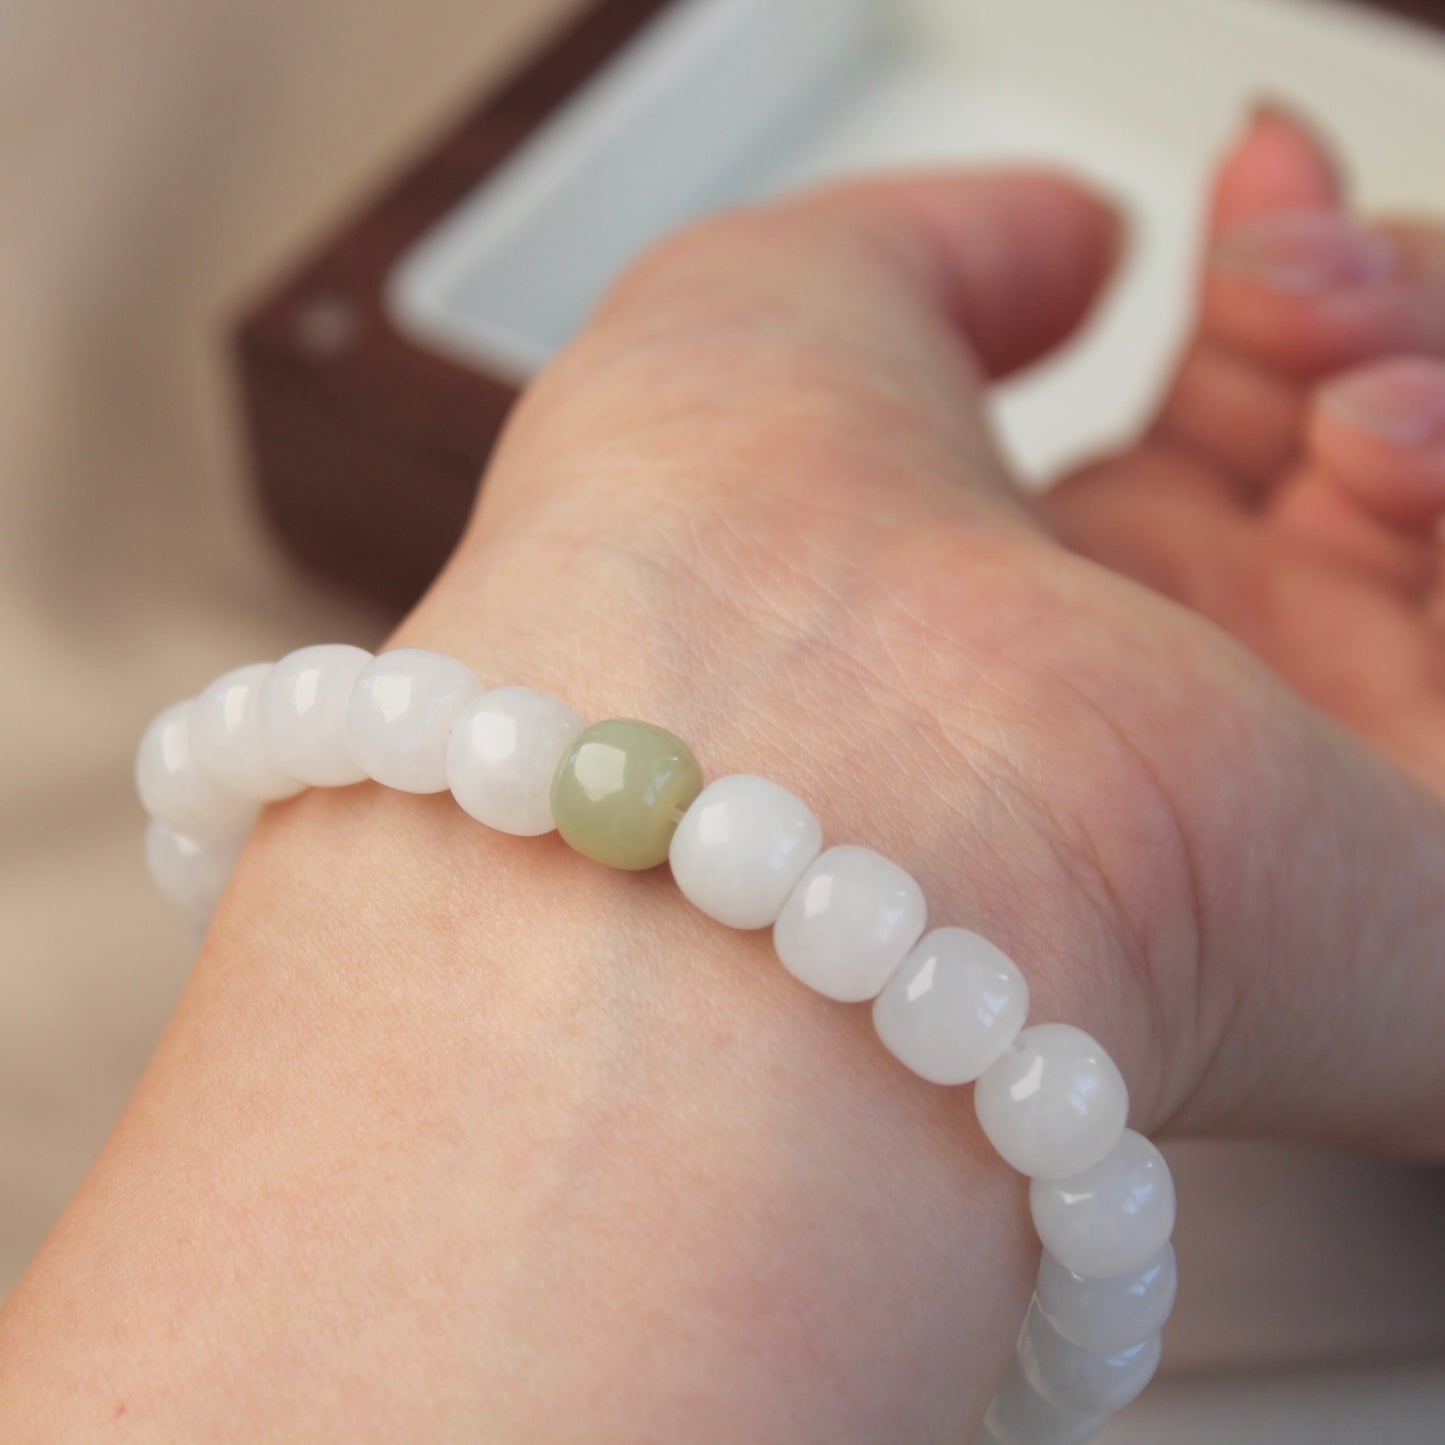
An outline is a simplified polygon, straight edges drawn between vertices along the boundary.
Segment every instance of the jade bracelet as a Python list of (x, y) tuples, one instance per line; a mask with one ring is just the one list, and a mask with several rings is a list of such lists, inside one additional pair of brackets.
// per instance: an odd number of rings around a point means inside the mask
[(978, 1438), (982, 1445), (1078, 1445), (1145, 1387), (1159, 1363), (1160, 1332), (1174, 1304), (1178, 1276), (1171, 1244), (1176, 1199), (1168, 1166), (1153, 1144), (1126, 1126), (1130, 1098), (1122, 1074), (1097, 1040), (1064, 1022), (1027, 1023), (1029, 990), (1015, 963), (983, 936), (952, 925), (929, 928), (923, 891), (903, 867), (864, 845), (825, 845), (820, 823), (805, 801), (765, 778), (736, 773), (707, 783), (688, 746), (664, 728), (626, 718), (587, 723), (570, 704), (524, 686), (485, 687), (466, 663), (427, 649), (402, 648), (376, 655), (347, 645), (320, 645), (226, 673), (194, 698), (161, 711), (142, 738), (136, 764), (137, 789), (149, 817), (145, 851), (154, 880), (168, 901), (204, 928), (259, 807), (311, 787), (371, 781), (414, 794), (450, 791), (466, 813), (498, 831), (531, 837), (555, 830), (574, 849), (608, 866), (637, 871), (668, 863), (682, 894), (703, 913), (733, 929), (771, 928), (779, 961), (796, 978), (832, 1000), (871, 1003), (877, 1035), (902, 1064), (939, 1086), (971, 1084), (979, 1124), (1003, 1160), (1029, 1178), (1031, 1215), (1043, 1246), (1033, 1301)]

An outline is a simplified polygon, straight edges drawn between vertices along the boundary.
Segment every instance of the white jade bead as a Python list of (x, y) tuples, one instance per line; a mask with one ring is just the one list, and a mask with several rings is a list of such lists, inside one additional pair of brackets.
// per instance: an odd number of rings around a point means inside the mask
[(311, 786), (343, 786), (361, 781), (366, 775), (347, 749), (344, 726), (346, 707), (355, 682), (373, 656), (362, 648), (341, 644), (322, 644), (294, 650), (276, 663), (261, 685), (258, 706), (259, 730), (268, 755), (277, 767)]
[(190, 742), (199, 766), (210, 778), (238, 793), (265, 802), (291, 797), (306, 786), (302, 780), (285, 772), (272, 759), (263, 742), (259, 726), (260, 689), (273, 664), (261, 663), (230, 670), (205, 688), (196, 698), (189, 720)]
[(381, 653), (363, 668), (348, 700), (345, 717), (346, 740), (352, 756), (368, 777), (397, 790), (425, 794), (447, 789), (447, 750), (450, 733), (465, 707), (482, 692), (482, 684), (468, 666), (455, 658), (427, 649), (403, 648)]
[(826, 850), (805, 872), (785, 903), (774, 927), (775, 948), (783, 965), (798, 979), (831, 999), (856, 1003), (876, 996), (921, 934), (927, 915), (922, 891), (910, 875), (883, 855), (859, 846), (845, 845)]
[(1113, 1150), (1099, 1162), (1077, 1174), (1059, 1180), (1033, 1180), (1029, 1193), (1035, 1227), (1046, 1249), (1066, 1268), (1088, 1277), (1110, 1277), (1137, 1270), (1169, 1241), (1175, 1221), (1175, 1193), (1170, 1170), (1157, 1148), (1142, 1135), (1127, 1129)]
[(229, 879), (244, 838), (237, 838), (215, 842), (201, 842), (177, 833), (163, 824), (152, 821), (145, 834), (145, 855), (153, 881), (164, 899), (174, 908), (193, 921), (203, 924), (209, 920)]
[(1121, 1074), (1102, 1046), (1084, 1031), (1065, 1024), (1051, 1023), (1025, 1028), (1002, 1055), (977, 1081), (974, 1106), (985, 1134), (1007, 1163), (1030, 1178), (1059, 1178), (1076, 1173), (1098, 1161), (1114, 1147), (1123, 1131), (1128, 1113), (1128, 1091)]
[(257, 816), (258, 804), (213, 780), (200, 769), (191, 746), (189, 727), (193, 704), (190, 700), (168, 706), (153, 720), (143, 736), (136, 756), (135, 781), (141, 802), (152, 819), (185, 836), (202, 841), (229, 838), (246, 831)]
[(555, 828), (550, 799), (553, 778), (563, 754), (584, 726), (584, 718), (566, 702), (523, 686), (498, 687), (475, 698), (464, 708), (452, 732), (445, 757), (448, 782), (456, 801), (468, 814), (494, 829), (520, 836), (537, 836)]
[(1082, 1414), (1061, 1409), (1038, 1394), (1028, 1382), (1015, 1358), (998, 1384), (984, 1421), (985, 1430), (991, 1432), (1000, 1445), (1083, 1445), (1097, 1434), (1109, 1417), (1103, 1413)]
[(1096, 1351), (1120, 1350), (1141, 1341), (1163, 1328), (1171, 1312), (1177, 1295), (1177, 1265), (1172, 1245), (1167, 1243), (1139, 1268), (1113, 1277), (1093, 1278), (1074, 1273), (1045, 1251), (1041, 1259), (1036, 1285), (1036, 1296), (1043, 1315), (1061, 1336), (1084, 1349)]
[(1161, 1342), (1157, 1332), (1128, 1347), (1109, 1352), (1088, 1351), (1066, 1339), (1053, 1328), (1035, 1303), (1028, 1315), (1016, 1349), (1020, 1368), (1026, 1380), (1040, 1396), (1062, 1409), (1085, 1413), (1112, 1414), (1133, 1401), (1152, 1380), (1160, 1360)]
[(1028, 1009), (1028, 990), (1024, 978), (1006, 954), (978, 934), (953, 926), (929, 931), (911, 951), (873, 1004), (873, 1022), (882, 1041), (900, 1061), (926, 1080), (945, 1086), (972, 1082), (1000, 1057), (1022, 1028)]
[(669, 856), (671, 869), (680, 890), (698, 909), (725, 925), (741, 929), (759, 929), (776, 922), (791, 891), (822, 850), (822, 829), (811, 809), (797, 796), (767, 779), (747, 774), (722, 777), (705, 787), (686, 812), (673, 835)]

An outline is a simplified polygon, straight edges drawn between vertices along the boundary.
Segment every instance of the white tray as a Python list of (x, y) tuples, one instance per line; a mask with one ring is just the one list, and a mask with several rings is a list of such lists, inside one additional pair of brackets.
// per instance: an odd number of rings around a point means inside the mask
[(1445, 169), (1445, 43), (1417, 27), (1325, 0), (682, 0), (564, 108), (530, 143), (405, 257), (393, 275), (389, 301), (397, 325), (427, 345), (523, 381), (577, 330), (608, 283), (648, 242), (688, 217), (839, 173), (939, 161), (1053, 160), (1093, 177), (1128, 202), (1135, 224), (1129, 272), (1078, 348), (1000, 393), (998, 415), (1007, 446), (1027, 474), (1039, 476), (1125, 435), (1145, 415), (1160, 368), (1183, 328), (1200, 193), (1210, 160), (1254, 99), (1274, 95), (1326, 120), (1356, 169), (1368, 205), (1441, 207)]

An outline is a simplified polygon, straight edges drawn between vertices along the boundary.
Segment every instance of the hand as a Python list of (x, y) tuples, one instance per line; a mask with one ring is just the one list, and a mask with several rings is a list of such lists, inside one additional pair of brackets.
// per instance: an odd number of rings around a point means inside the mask
[[(713, 767), (756, 766), (820, 803), (829, 836), (873, 841), (921, 872), (936, 917), (967, 920), (1008, 941), (1050, 1017), (1081, 1005), (1132, 1061), (1138, 1119), (1152, 1128), (1182, 1112), (1194, 1129), (1293, 1131), (1347, 1144), (1438, 1154), (1445, 1142), (1434, 1034), (1445, 1004), (1441, 947), (1402, 948), (1399, 934), (1438, 890), (1445, 766), (1445, 633), (1439, 616), (1445, 389), (1445, 235), (1420, 225), (1370, 229), (1347, 214), (1330, 157), (1295, 121), (1265, 110), (1220, 170), (1199, 323), (1159, 417), (1136, 446), (1069, 477), (1032, 518), (994, 451), (976, 405), (982, 380), (1025, 365), (1064, 338), (1092, 302), (1117, 246), (1113, 219), (1089, 197), (1047, 178), (946, 179), (868, 184), (708, 225), (661, 248), (619, 289), (586, 337), (534, 389), (510, 432), (473, 531), (436, 596), (502, 620), (481, 656), (499, 676), (524, 676), (540, 645), (559, 689), (580, 689), (590, 715), (641, 709), (693, 739)], [(1373, 1095), (1340, 1055), (1385, 1031), (1395, 1065)], [(1248, 643), (1252, 656), (1156, 593), (1184, 602)], [(1381, 433), (1361, 422), (1371, 396), (1387, 408)], [(436, 624), (428, 604), (405, 634), (422, 641)]]
[[(1442, 963), (1441, 644), (1428, 619), (1438, 453), (1361, 430), (1360, 387), (1393, 385), (1438, 408), (1445, 288), (1422, 230), (1397, 247), (1401, 280), (1366, 274), (1347, 293), (1262, 281), (1258, 257), (1312, 229), (1356, 236), (1319, 149), (1291, 123), (1264, 116), (1225, 167), (1200, 327), (1159, 425), (1139, 446), (1072, 479), (1040, 510), (1020, 500), (979, 416), (981, 388), (1057, 345), (1089, 307), (1118, 246), (1110, 213), (1072, 185), (1042, 176), (956, 176), (862, 185), (715, 222), (668, 243), (642, 264), (518, 409), (458, 555), (395, 640), (460, 652), (491, 682), (520, 681), (565, 695), (590, 716), (641, 715), (687, 737), (708, 772), (761, 771), (811, 800), (830, 838), (878, 846), (916, 873), (936, 921), (976, 926), (1018, 958), (1041, 1017), (1073, 1020), (1105, 1041), (1130, 1082), (1135, 1127), (1286, 1132), (1440, 1158)], [(358, 787), (274, 808), (247, 853), (173, 1026), (111, 1146), (0, 1322), (0, 1434), (97, 1439), (123, 1407), (136, 1440), (950, 1440), (977, 1422), (1022, 1314), (1035, 1264), (1020, 1184), (980, 1141), (968, 1096), (913, 1080), (871, 1038), (866, 1011), (823, 1003), (782, 974), (764, 937), (732, 934), (687, 909), (665, 875), (609, 874), (550, 841), (489, 836), (450, 805)], [(1341, 367), (1379, 366), (1406, 346), (1423, 358), (1329, 383)]]
[(1072, 544), (1104, 563), (1138, 577), (1217, 621), (1255, 651), (1301, 693), (1394, 759), (1438, 796), (1445, 793), (1445, 591), (1440, 528), (1445, 511), (1445, 243), (1439, 227), (1401, 221), (1365, 228), (1347, 213), (1336, 168), (1318, 140), (1285, 115), (1265, 109), (1219, 175), (1211, 211), (1212, 261), (1206, 269), (1200, 322), (1156, 423), (1138, 447), (1080, 472), (1050, 497), (1049, 513)]

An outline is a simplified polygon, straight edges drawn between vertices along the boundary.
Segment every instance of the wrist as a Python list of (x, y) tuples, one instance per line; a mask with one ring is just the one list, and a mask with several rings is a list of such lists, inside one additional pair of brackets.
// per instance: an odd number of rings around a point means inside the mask
[[(340, 1362), (316, 1340), (368, 1340), (377, 1354), (357, 1408), (402, 1425), (408, 1439), (450, 1438), (462, 1423), (500, 1441), (567, 1437), (586, 1420), (590, 1438), (636, 1438), (644, 1425), (701, 1439), (729, 1381), (718, 1436), (866, 1439), (901, 1424), (923, 1440), (985, 1403), (1028, 1295), (1033, 1266), (1023, 1187), (980, 1140), (966, 1101), (913, 1080), (868, 1037), (866, 1015), (819, 1001), (768, 965), (762, 941), (713, 926), (689, 911), (662, 877), (611, 874), (545, 841), (487, 837), (438, 801), (357, 788), (285, 803), (262, 820), (169, 1034), (105, 1159), (11, 1308), (67, 1380), (30, 1368), (23, 1385), (74, 1408), (75, 1438), (123, 1402), (134, 1429), (218, 1439), (307, 1433), (302, 1402), (336, 1397)], [(157, 1357), (178, 1298), (192, 1299), (184, 1334)], [(127, 1243), (96, 1258), (86, 1237), (95, 1219)], [(71, 1306), (85, 1321), (60, 1331)]]
[[(944, 1096), (910, 1078), (873, 1040), (865, 1014), (821, 1004), (773, 967), (765, 939), (719, 928), (687, 909), (664, 876), (599, 871), (551, 839), (512, 840), (477, 829), (447, 801), (363, 789), (312, 795), (273, 811), (250, 848), (170, 1038), (134, 1111), (152, 1123), (122, 1132), (110, 1216), (133, 1210), (143, 1182), (163, 1188), (207, 1144), (226, 1154), (213, 1186), (168, 1224), (211, 1243), (228, 1279), (246, 1279), (245, 1304), (259, 1336), (229, 1330), (228, 1400), (266, 1372), (244, 1368), (281, 1339), (385, 1316), (377, 1331), (402, 1353), (421, 1343), (406, 1312), (406, 1279), (438, 1280), (446, 1261), (484, 1255), (426, 1300), (449, 1324), (442, 1353), (484, 1340), (484, 1357), (453, 1360), (476, 1412), (497, 1438), (527, 1438), (604, 1399), (621, 1438), (662, 1415), (680, 1426), (704, 1361), (738, 1382), (728, 1415), (792, 1421), (790, 1432), (870, 1439), (891, 1426), (928, 1439), (944, 1420), (977, 1417), (1010, 1344), (1034, 1264), (1019, 1184), (981, 1143), (967, 1091)], [(941, 869), (916, 864), (957, 851), (956, 822), (934, 806), (899, 815), (815, 762), (825, 798), (849, 801), (850, 817), (827, 814), (827, 831), (874, 840), (916, 868), (937, 912), (976, 921)], [(1083, 982), (1111, 945), (1070, 887), (1054, 887), (1026, 918), (1001, 908), (990, 931), (1025, 937)], [(279, 1426), (302, 1381), (268, 1377), (286, 1393), (248, 1397), (254, 1428)], [(185, 1356), (167, 1363), (172, 1413), (206, 1409)], [(435, 1398), (436, 1381), (392, 1371), (375, 1408)], [(1002, 852), (1039, 880), (1050, 854), (1021, 835)], [(728, 758), (745, 730), (714, 713), (709, 748)], [(306, 1268), (336, 1279), (285, 1308), (290, 1282)], [(153, 1272), (118, 1291), (137, 1302), (156, 1286)], [(198, 1134), (186, 1105), (210, 1100), (206, 1131)], [(183, 1285), (159, 1264), (161, 1302)], [(485, 1413), (497, 1398), (517, 1402), (515, 1419)], [(991, 896), (983, 871), (973, 872), (968, 897)], [(638, 1356), (651, 1362), (644, 1386), (628, 1370)], [(979, 1374), (958, 1373), (961, 1343)], [(1072, 985), (1044, 970), (1045, 992)], [(267, 1253), (247, 1252), (248, 1225)], [(222, 1279), (206, 1295), (228, 1306)], [(256, 1138), (257, 1116), (277, 1126)]]

